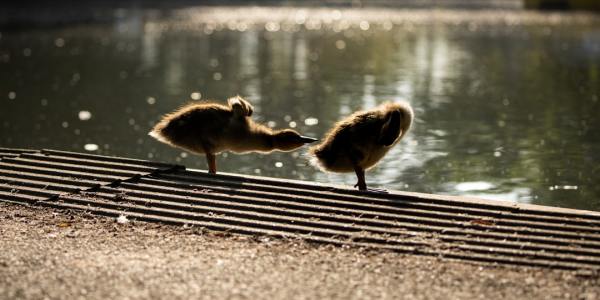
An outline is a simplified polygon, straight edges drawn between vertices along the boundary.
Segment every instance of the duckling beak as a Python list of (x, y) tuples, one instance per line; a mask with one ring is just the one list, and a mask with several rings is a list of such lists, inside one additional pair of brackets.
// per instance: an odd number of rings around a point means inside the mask
[(300, 136), (300, 141), (304, 143), (312, 143), (317, 141), (319, 140), (311, 137), (304, 136)]

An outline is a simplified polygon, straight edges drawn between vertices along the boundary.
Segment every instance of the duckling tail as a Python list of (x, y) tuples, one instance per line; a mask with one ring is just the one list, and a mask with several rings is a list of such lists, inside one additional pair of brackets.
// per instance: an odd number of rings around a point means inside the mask
[(148, 133), (148, 135), (163, 143), (170, 144), (170, 141), (159, 131), (155, 129), (154, 129)]
[(316, 145), (316, 146), (309, 148), (308, 153), (311, 157), (309, 161), (311, 165), (323, 171), (327, 170), (327, 167), (329, 163), (330, 163), (327, 154), (326, 156), (327, 152), (328, 149), (322, 145)]
[(228, 99), (228, 103), (233, 112), (236, 117), (242, 117), (251, 116), (253, 112), (253, 106), (247, 101), (238, 95), (238, 96)]
[(322, 170), (320, 171), (325, 171), (326, 169), (322, 161), (315, 155), (308, 155), (310, 156), (308, 160), (310, 165), (311, 165), (317, 169)]

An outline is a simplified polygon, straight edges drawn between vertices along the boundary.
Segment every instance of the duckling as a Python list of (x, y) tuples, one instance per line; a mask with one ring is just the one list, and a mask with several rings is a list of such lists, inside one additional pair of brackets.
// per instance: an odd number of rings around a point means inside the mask
[(410, 105), (405, 102), (393, 103), (389, 102), (381, 105), (374, 109), (365, 111), (359, 111), (336, 123), (325, 136), (320, 144), (310, 148), (308, 152), (316, 158), (315, 162), (322, 170), (336, 172), (355, 172), (358, 180), (355, 186), (360, 190), (366, 190), (365, 171), (372, 167), (395, 145), (402, 139), (411, 126), (414, 114)]
[(161, 142), (199, 155), (205, 154), (209, 168), (209, 173), (216, 173), (216, 154), (225, 151), (232, 151), (237, 153), (254, 152), (268, 153), (275, 150), (284, 151), (290, 151), (317, 140), (310, 137), (302, 136), (292, 129), (273, 130), (266, 126), (254, 122), (250, 117), (253, 112), (253, 106), (239, 95), (228, 99), (228, 106), (216, 103), (193, 103), (186, 105), (163, 117), (148, 134)]

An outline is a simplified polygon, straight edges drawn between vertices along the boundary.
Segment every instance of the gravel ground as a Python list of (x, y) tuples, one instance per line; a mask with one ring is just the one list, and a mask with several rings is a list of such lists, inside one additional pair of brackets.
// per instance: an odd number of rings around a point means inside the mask
[(111, 218), (84, 216), (80, 214), (41, 208), (31, 208), (0, 203), (0, 299), (103, 299), (107, 298), (130, 299), (246, 298), (273, 299), (293, 298), (374, 299), (388, 298), (427, 299), (600, 299), (600, 278), (597, 272), (567, 271), (481, 265), (385, 252), (309, 244), (296, 240), (275, 240), (263, 237), (256, 238), (207, 232), (200, 229), (135, 222), (122, 224)]

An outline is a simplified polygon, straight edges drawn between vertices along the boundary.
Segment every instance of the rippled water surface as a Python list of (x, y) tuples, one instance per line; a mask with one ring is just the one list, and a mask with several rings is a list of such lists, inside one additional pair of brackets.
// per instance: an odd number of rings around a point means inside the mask
[[(212, 7), (161, 11), (149, 9), (122, 9), (109, 12), (109, 20), (51, 26), (0, 26), (0, 147), (49, 148), (132, 157), (180, 163), (192, 168), (206, 169), (205, 160), (158, 143), (145, 134), (160, 116), (190, 101), (223, 100), (238, 93), (251, 101), (256, 109), (255, 119), (275, 127), (292, 127), (306, 135), (320, 137), (336, 120), (358, 109), (370, 108), (384, 101), (406, 100), (414, 106), (416, 118), (412, 131), (366, 177), (371, 186), (422, 192), (462, 195), (577, 208), (600, 210), (600, 17), (592, 15), (510, 11), (309, 9)], [(305, 149), (291, 153), (235, 155), (226, 153), (218, 157), (219, 171), (234, 172), (354, 185), (355, 175), (324, 174), (309, 164)]]

